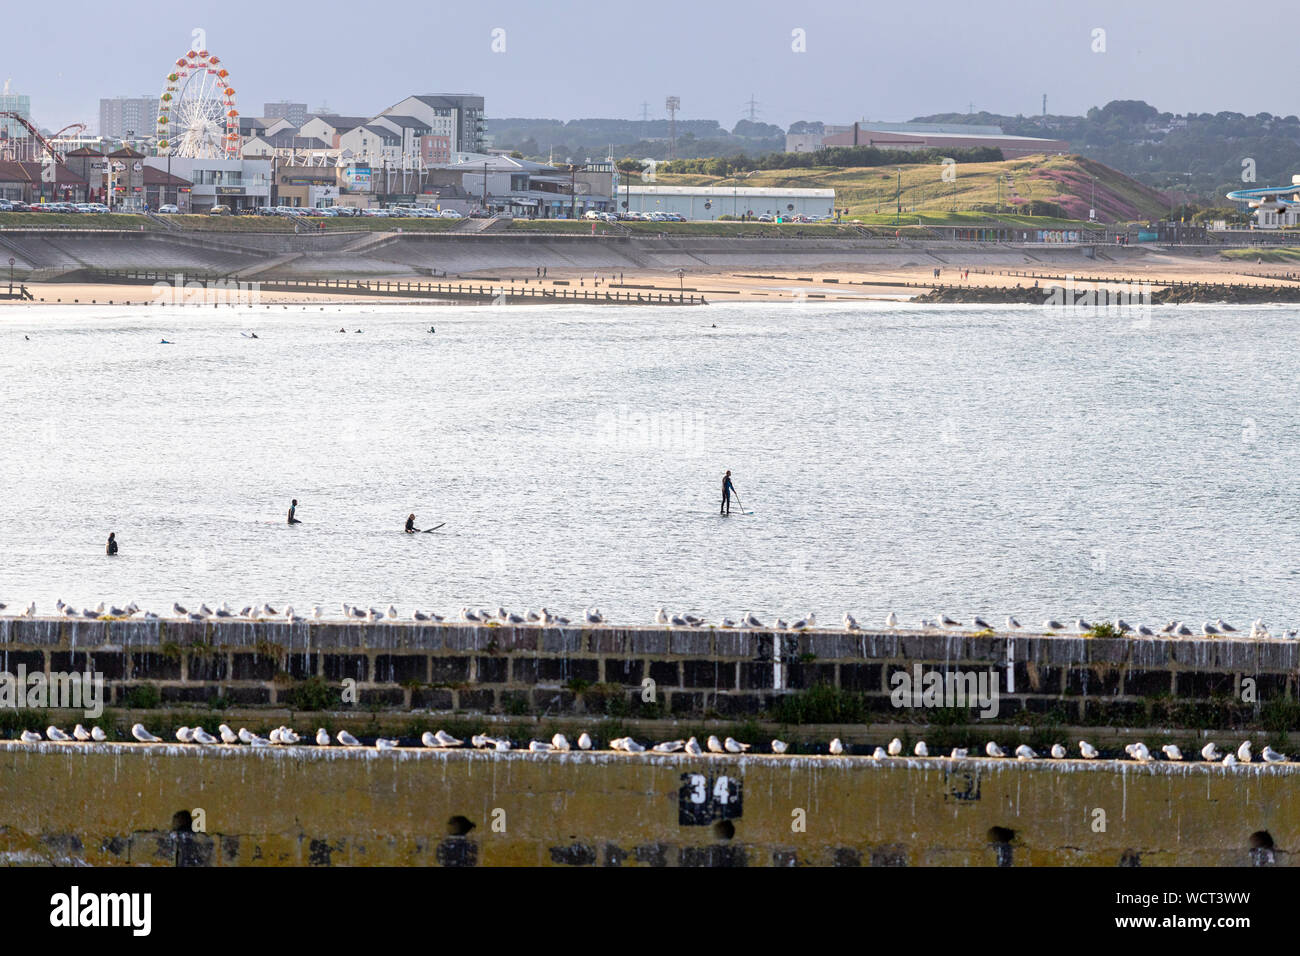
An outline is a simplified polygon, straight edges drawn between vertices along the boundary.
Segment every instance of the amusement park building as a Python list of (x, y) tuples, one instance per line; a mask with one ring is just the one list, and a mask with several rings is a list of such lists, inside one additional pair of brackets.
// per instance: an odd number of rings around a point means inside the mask
[[(190, 204), (192, 213), (204, 213), (216, 205), (226, 206), (233, 212), (251, 211), (270, 204), (272, 177), (272, 161), (268, 159), (225, 159), (170, 157), (170, 173), (191, 182)], [(169, 157), (147, 157), (144, 164), (168, 172)]]
[[(49, 168), (38, 162), (0, 161), (0, 198), (21, 200), (28, 203), (61, 201), (72, 202), (85, 202), (88, 198), (88, 183), (65, 165), (54, 165)], [(46, 169), (52, 169), (55, 180), (51, 182), (45, 181), (42, 174), (49, 175)]]

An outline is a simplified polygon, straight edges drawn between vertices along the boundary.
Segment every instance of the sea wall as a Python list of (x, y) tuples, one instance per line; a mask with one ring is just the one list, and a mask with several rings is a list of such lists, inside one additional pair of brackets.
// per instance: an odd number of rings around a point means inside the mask
[(1050, 714), (1058, 723), (1087, 725), (1217, 727), (1247, 726), (1265, 708), (1295, 701), (1300, 663), (1300, 641), (1217, 638), (1104, 638), (897, 631), (847, 633), (833, 630), (782, 632), (704, 628), (487, 626), (470, 624), (211, 622), (0, 618), (0, 671), (92, 672), (103, 676), (109, 706), (139, 707), (150, 696), (164, 705), (317, 709), (338, 703), (346, 686), (360, 708), (521, 714), (601, 714), (616, 717), (718, 717), (740, 719), (770, 714), (795, 694), (822, 685), (854, 694), (862, 722), (928, 721), (934, 710), (895, 707), (896, 674), (980, 672), (996, 683), (1000, 722)]
[(1118, 762), (914, 759), (580, 753), (557, 755), (495, 752), (125, 744), (0, 744), (0, 861), (11, 864), (208, 866), (291, 865), (923, 866), (928, 865), (1040, 866), (1287, 865), (1300, 841), (1300, 801), (1292, 800), (1300, 765), (1135, 764)]

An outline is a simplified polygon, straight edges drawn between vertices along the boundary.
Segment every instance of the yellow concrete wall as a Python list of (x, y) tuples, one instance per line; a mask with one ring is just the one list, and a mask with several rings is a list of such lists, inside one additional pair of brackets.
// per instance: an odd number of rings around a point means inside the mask
[[(521, 752), (219, 747), (117, 744), (24, 744), (0, 742), (0, 863), (176, 864), (179, 843), (171, 831), (176, 812), (203, 809), (207, 831), (183, 838), (182, 857), (200, 865), (410, 864), (545, 865), (570, 862), (677, 865), (728, 864), (996, 865), (1116, 865), (1125, 860), (1148, 864), (1251, 865), (1251, 835), (1266, 830), (1276, 847), (1275, 862), (1286, 863), (1300, 836), (1300, 802), (1293, 797), (1300, 765), (1236, 767), (1068, 761), (905, 759), (877, 762), (865, 758), (587, 754), (537, 755)], [(678, 820), (682, 774), (739, 778), (743, 805), (730, 840), (710, 826), (682, 826)], [(464, 838), (448, 838), (448, 820), (461, 815), (476, 825)], [(990, 842), (994, 826), (1015, 831), (1007, 850)], [(806, 832), (791, 830), (799, 809), (806, 813)], [(1095, 830), (1097, 808), (1105, 811), (1105, 830)]]

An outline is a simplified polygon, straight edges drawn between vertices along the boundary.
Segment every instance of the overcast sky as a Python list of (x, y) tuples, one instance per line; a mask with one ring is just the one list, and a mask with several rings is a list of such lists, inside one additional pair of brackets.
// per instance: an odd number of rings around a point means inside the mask
[[(29, 94), (37, 122), (55, 128), (80, 120), (96, 131), (100, 96), (159, 94), (170, 63), (189, 48), (192, 29), (205, 28), (209, 47), (230, 68), (241, 112), (259, 116), (264, 102), (289, 98), (347, 114), (373, 114), (411, 93), (470, 92), (483, 94), (490, 117), (639, 117), (645, 101), (651, 118), (663, 118), (666, 95), (680, 96), (682, 119), (717, 119), (729, 128), (745, 114), (751, 93), (758, 102), (758, 118), (784, 127), (795, 120), (901, 120), (928, 113), (985, 109), (1003, 113), (1039, 113), (1046, 92), (1049, 112), (1077, 114), (1113, 99), (1140, 99), (1171, 112), (1296, 113), (1297, 67), (1289, 32), (1260, 25), (1294, 23), (1294, 5), (1277, 0), (1231, 5), (1205, 0), (891, 0), (656, 0), (643, 4), (564, 0), (461, 0), (457, 3), (319, 0), (302, 5), (246, 0), (205, 3), (91, 2), (64, 0), (52, 21), (27, 6), (28, 28), (6, 36), (0, 67), (15, 92)], [(795, 52), (796, 29), (803, 32), (807, 52)], [(1097, 29), (1104, 30), (1104, 52), (1095, 52)]]

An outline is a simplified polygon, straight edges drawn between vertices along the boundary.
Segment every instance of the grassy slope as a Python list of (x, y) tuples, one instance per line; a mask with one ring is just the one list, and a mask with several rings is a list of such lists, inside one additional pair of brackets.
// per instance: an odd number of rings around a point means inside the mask
[[(0, 228), (31, 227), (88, 229), (122, 229), (166, 232), (165, 227), (148, 217), (137, 215), (101, 214), (16, 213), (0, 212)], [(161, 218), (174, 222), (181, 230), (211, 232), (258, 232), (293, 233), (294, 221), (278, 217), (186, 215), (168, 215)], [(400, 219), (348, 217), (310, 219), (311, 225), (323, 224), (323, 231), (397, 231), (424, 232), (445, 231), (454, 227), (458, 221), (447, 219)]]
[[(1010, 183), (1004, 180), (1001, 195), (1003, 207), (1010, 214), (1013, 199), (1052, 201), (1063, 207), (1071, 224), (1085, 219), (1092, 200), (1092, 176), (1096, 177), (1096, 207), (1103, 222), (1158, 218), (1169, 209), (1163, 195), (1102, 164), (1076, 156), (1034, 156), (994, 163), (957, 164), (955, 182), (943, 182), (941, 164), (901, 166), (902, 221), (955, 222), (992, 219), (991, 212), (971, 212), (977, 207), (995, 207), (999, 200), (998, 177), (1010, 176)], [(783, 188), (835, 188), (837, 205), (848, 208), (850, 217), (877, 224), (893, 223), (899, 178), (898, 166), (761, 170), (737, 177), (719, 178), (690, 174), (658, 174), (660, 185), (699, 185)], [(998, 215), (1004, 221), (1051, 225), (1038, 217)]]

